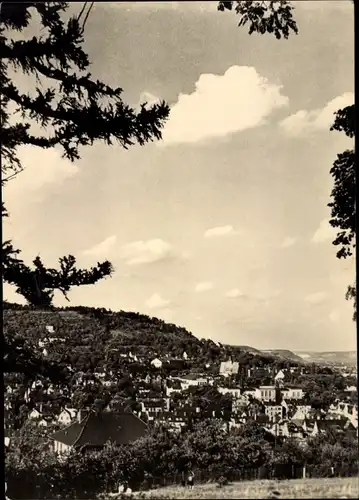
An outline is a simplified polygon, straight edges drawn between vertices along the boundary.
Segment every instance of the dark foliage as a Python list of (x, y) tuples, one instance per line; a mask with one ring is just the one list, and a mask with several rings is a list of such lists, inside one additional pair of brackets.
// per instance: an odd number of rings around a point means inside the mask
[[(99, 140), (111, 145), (116, 140), (124, 149), (136, 143), (143, 145), (147, 142), (161, 138), (161, 129), (169, 113), (169, 108), (164, 102), (150, 106), (144, 103), (139, 110), (133, 109), (122, 100), (122, 89), (111, 87), (100, 81), (93, 79), (88, 70), (90, 65), (89, 57), (82, 48), (84, 40), (84, 27), (90, 12), (85, 13), (86, 3), (77, 16), (65, 19), (69, 5), (65, 2), (2, 2), (0, 8), (0, 74), (1, 96), (0, 116), (1, 136), (1, 164), (2, 184), (14, 178), (22, 169), (18, 154), (18, 148), (24, 145), (30, 145), (45, 149), (60, 146), (65, 157), (72, 161), (80, 158), (80, 148)], [(113, 273), (112, 265), (107, 261), (100, 263), (90, 269), (77, 269), (75, 257), (70, 255), (59, 258), (59, 269), (46, 268), (40, 257), (36, 257), (31, 268), (19, 258), (20, 250), (14, 248), (10, 239), (2, 243), (2, 276), (4, 281), (16, 286), (18, 291), (32, 306), (47, 308), (51, 306), (55, 289), (61, 291), (67, 299), (67, 294), (73, 286), (93, 284)], [(23, 93), (16, 85), (17, 73), (33, 77), (36, 81), (32, 93)], [(37, 365), (37, 355), (31, 360), (31, 351), (27, 347), (26, 356), (22, 358), (24, 373)], [(25, 30), (38, 18), (41, 26), (40, 35), (27, 38)], [(33, 132), (32, 127), (34, 123), (42, 128), (41, 132)], [(8, 215), (2, 203), (2, 218)], [(7, 339), (6, 350), (11, 349), (12, 343)], [(24, 363), (27, 358), (29, 362), (29, 368)]]
[[(101, 493), (105, 494), (116, 489), (118, 485), (126, 483), (134, 490), (160, 486), (167, 479), (180, 478), (190, 469), (194, 471), (196, 480), (216, 481), (222, 485), (227, 484), (228, 480), (260, 476), (270, 478), (291, 478), (295, 467), (302, 473), (302, 466), (305, 462), (314, 477), (326, 477), (333, 465), (339, 474), (345, 466), (349, 475), (357, 476), (358, 458), (358, 442), (344, 435), (339, 436), (333, 432), (327, 436), (319, 436), (308, 441), (308, 446), (304, 449), (293, 440), (280, 444), (270, 443), (261, 437), (256, 424), (248, 425), (245, 432), (237, 431), (225, 432), (218, 422), (204, 421), (195, 425), (193, 429), (178, 435), (172, 435), (162, 428), (155, 429), (146, 437), (127, 445), (115, 447), (110, 443), (101, 451), (82, 453), (71, 453), (66, 461), (58, 461), (54, 455), (46, 449), (46, 440), (39, 435), (40, 431), (28, 426), (21, 431), (19, 438), (20, 453), (13, 449), (7, 452), (5, 458), (5, 470), (8, 481), (10, 498), (26, 498), (35, 493), (36, 484), (41, 486), (42, 498), (94, 498)], [(255, 471), (256, 475), (246, 475)]]
[(89, 269), (78, 269), (76, 266), (76, 261), (75, 257), (71, 255), (63, 257), (59, 259), (59, 269), (48, 268), (44, 266), (43, 262), (39, 256), (34, 259), (33, 263), (34, 269), (26, 265), (22, 261), (11, 256), (20, 252), (13, 250), (11, 242), (5, 242), (5, 252), (3, 248), (3, 254), (6, 258), (3, 262), (3, 278), (5, 282), (16, 286), (16, 292), (24, 297), (27, 301), (29, 305), (36, 307), (47, 308), (52, 305), (55, 290), (59, 290), (68, 300), (67, 294), (72, 287), (84, 285), (94, 284), (105, 277), (111, 276), (113, 269), (111, 263), (107, 261), (100, 263), (96, 266)]
[(290, 32), (298, 34), (298, 29), (292, 13), (294, 8), (290, 1), (284, 0), (273, 0), (269, 1), (255, 0), (239, 0), (235, 1), (220, 1), (218, 5), (218, 10), (222, 11), (234, 9), (237, 15), (240, 17), (239, 26), (249, 25), (248, 34), (254, 33), (263, 34), (268, 33), (274, 35), (278, 40), (282, 38), (288, 39)]
[[(351, 257), (356, 246), (356, 176), (355, 153), (353, 149), (338, 154), (336, 159), (330, 172), (334, 180), (334, 185), (331, 195), (332, 200), (328, 205), (331, 209), (331, 217), (330, 224), (338, 230), (337, 236), (333, 242), (335, 246), (340, 247), (337, 253), (337, 258), (344, 258)], [(331, 130), (344, 132), (347, 137), (354, 138), (355, 134), (355, 104), (337, 111), (335, 120)], [(353, 320), (356, 321), (356, 283), (348, 287), (346, 298), (354, 301), (354, 309)]]
[[(122, 101), (122, 88), (112, 88), (100, 81), (93, 80), (88, 70), (90, 63), (88, 55), (83, 51), (84, 30), (83, 12), (66, 20), (62, 19), (68, 8), (68, 4), (64, 2), (20, 2), (16, 3), (4, 2), (1, 4), (0, 47), (1, 58), (0, 69), (1, 100), (2, 158), (2, 172), (7, 180), (21, 170), (21, 165), (16, 152), (19, 146), (28, 144), (48, 149), (58, 145), (62, 148), (64, 156), (72, 161), (80, 158), (79, 147), (91, 145), (98, 139), (110, 145), (114, 140), (126, 149), (137, 142), (142, 145), (149, 141), (162, 138), (160, 130), (169, 112), (168, 106), (163, 102), (150, 107), (144, 104), (138, 112)], [(22, 93), (9, 75), (10, 70), (36, 77), (37, 84), (33, 95)], [(36, 13), (40, 18), (42, 31), (40, 36), (27, 39), (21, 35), (34, 19)], [(35, 120), (44, 130), (43, 135), (31, 133), (31, 120)], [(22, 118), (16, 123), (11, 119), (10, 105), (15, 105)], [(16, 35), (15, 39), (11, 38), (12, 34)], [(47, 88), (43, 85), (46, 80)]]

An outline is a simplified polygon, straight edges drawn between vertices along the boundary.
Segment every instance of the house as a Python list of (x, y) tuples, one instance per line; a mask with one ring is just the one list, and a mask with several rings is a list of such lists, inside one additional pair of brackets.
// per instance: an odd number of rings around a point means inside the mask
[(352, 386), (348, 386), (345, 388), (345, 392), (352, 393), (358, 392), (357, 391), (357, 387), (353, 385)]
[(164, 399), (166, 400), (161, 399), (142, 401), (139, 402), (141, 406), (141, 412), (147, 415), (148, 420), (153, 420), (165, 411), (169, 411), (169, 406), (170, 402), (169, 398)]
[(279, 370), (277, 374), (276, 374), (274, 378), (275, 382), (280, 383), (282, 383), (285, 377), (285, 375), (283, 371), (281, 370)]
[(162, 367), (162, 361), (160, 359), (156, 358), (151, 361), (151, 365), (158, 369)]
[(310, 405), (298, 405), (296, 408), (292, 417), (292, 420), (303, 420), (309, 418), (310, 413), (312, 409)]
[(319, 420), (315, 422), (317, 428), (319, 433), (326, 433), (330, 430), (346, 432), (350, 432), (355, 433), (355, 428), (351, 422), (347, 419), (333, 419), (331, 420)]
[(182, 390), (187, 390), (189, 387), (194, 386), (203, 386), (208, 384), (212, 385), (210, 380), (208, 378), (202, 377), (196, 374), (187, 374), (189, 375), (185, 375), (177, 379), (180, 381)]
[(356, 405), (352, 405), (348, 403), (340, 402), (338, 402), (337, 405), (331, 405), (328, 413), (332, 415), (337, 415), (344, 418), (349, 419), (356, 429), (358, 426), (358, 413)]
[(255, 398), (262, 401), (275, 401), (276, 399), (277, 393), (276, 388), (274, 385), (268, 386), (270, 385), (266, 386), (261, 386), (255, 390)]
[(306, 438), (306, 432), (301, 425), (287, 420), (282, 420), (282, 421), (274, 423), (274, 425), (269, 429), (272, 434), (278, 436), (285, 438), (289, 438), (288, 437), (302, 441)]
[(91, 412), (84, 418), (80, 418), (70, 425), (51, 435), (52, 447), (55, 453), (63, 453), (72, 449), (102, 449), (106, 442), (111, 441), (116, 445), (128, 444), (147, 434), (148, 428), (146, 424), (132, 413), (115, 413), (109, 412), (97, 413)]
[(76, 409), (70, 408), (65, 408), (60, 414), (58, 417), (58, 423), (65, 426), (70, 424), (76, 417), (78, 412)]
[(218, 392), (219, 392), (224, 395), (224, 394), (228, 394), (232, 395), (233, 398), (240, 398), (241, 394), (241, 390), (238, 388), (229, 388), (219, 387), (217, 388)]
[(318, 419), (316, 420), (304, 420), (302, 426), (304, 430), (309, 436), (313, 437), (319, 434), (325, 434), (331, 430), (336, 431), (348, 432), (355, 433), (355, 429), (349, 420), (343, 419)]
[(237, 362), (233, 362), (230, 360), (224, 362), (221, 362), (220, 366), (219, 373), (219, 374), (226, 377), (237, 374), (239, 369), (239, 363)]
[(300, 400), (304, 397), (304, 393), (301, 387), (293, 386), (290, 386), (283, 388), (281, 392), (284, 399), (291, 400)]
[(34, 408), (29, 414), (28, 417), (31, 421), (32, 420), (36, 421), (37, 425), (44, 427), (48, 426), (50, 422), (53, 422), (53, 416), (48, 414), (42, 410), (42, 406), (40, 403), (40, 408), (38, 409)]
[(285, 401), (284, 401), (280, 404), (274, 404), (271, 402), (265, 402), (264, 405), (265, 409), (265, 413), (268, 417), (271, 422), (275, 422), (283, 418), (287, 415), (288, 407)]

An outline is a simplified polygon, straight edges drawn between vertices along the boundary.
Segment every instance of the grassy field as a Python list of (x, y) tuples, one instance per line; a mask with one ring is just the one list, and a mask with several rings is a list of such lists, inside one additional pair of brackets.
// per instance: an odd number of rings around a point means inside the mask
[(163, 488), (146, 492), (142, 498), (155, 499), (178, 499), (182, 498), (195, 499), (208, 499), (212, 498), (221, 499), (254, 499), (277, 498), (359, 498), (359, 477), (355, 478), (338, 478), (306, 479), (275, 481), (266, 480), (260, 481), (246, 481), (235, 483), (219, 488), (214, 484), (195, 485), (193, 490), (177, 486)]

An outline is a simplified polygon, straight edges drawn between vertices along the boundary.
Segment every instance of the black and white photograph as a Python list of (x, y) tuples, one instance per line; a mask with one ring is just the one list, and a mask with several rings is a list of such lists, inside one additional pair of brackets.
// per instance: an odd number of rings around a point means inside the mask
[(358, 7), (353, 0), (250, 0), (42, 2), (0, 2), (0, 144), (2, 223), (2, 297), (4, 407), (4, 495), (7, 500), (42, 500), (359, 498), (359, 479), (356, 269), (356, 192), (354, 62), (355, 16)]

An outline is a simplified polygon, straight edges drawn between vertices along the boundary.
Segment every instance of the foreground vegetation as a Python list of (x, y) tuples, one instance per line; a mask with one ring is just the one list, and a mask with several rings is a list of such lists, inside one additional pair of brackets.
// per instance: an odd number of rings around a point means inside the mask
[(163, 499), (168, 498), (174, 499), (179, 498), (197, 499), (202, 498), (210, 498), (245, 499), (276, 498), (276, 497), (285, 498), (358, 498), (359, 494), (359, 477), (353, 478), (321, 478), (275, 481), (253, 481), (237, 482), (221, 488), (214, 484), (196, 485), (193, 490), (177, 486), (158, 489), (144, 493), (144, 498), (159, 498)]
[[(175, 483), (190, 469), (194, 470), (197, 484), (192, 495), (200, 494), (204, 487), (203, 498), (208, 497), (212, 487), (214, 498), (220, 493), (225, 498), (230, 494), (237, 495), (230, 484), (240, 479), (252, 479), (301, 477), (303, 463), (307, 464), (307, 475), (324, 479), (319, 483), (308, 479), (310, 484), (324, 485), (334, 466), (336, 474), (357, 477), (358, 465), (358, 449), (356, 439), (352, 436), (329, 433), (308, 439), (305, 449), (292, 440), (274, 442), (273, 436), (269, 436), (255, 421), (249, 422), (241, 428), (227, 432), (220, 421), (210, 420), (195, 424), (178, 435), (174, 435), (159, 427), (152, 429), (148, 436), (139, 439), (128, 445), (114, 446), (109, 443), (101, 450), (78, 453), (74, 450), (62, 461), (47, 448), (46, 430), (42, 431), (29, 422), (22, 429), (14, 445), (5, 451), (5, 470), (10, 498), (19, 499), (40, 498), (65, 499), (84, 498), (93, 499), (101, 493), (116, 491), (119, 484), (127, 483), (133, 491), (149, 491), (145, 494), (166, 495), (170, 498), (180, 498), (189, 490), (175, 487), (177, 497), (172, 495), (172, 490), (154, 488)], [(240, 485), (265, 484), (266, 488), (272, 484), (286, 485), (285, 481), (271, 483), (267, 481), (246, 482), (241, 480)], [(256, 469), (258, 474), (248, 476), (243, 473)], [(298, 471), (300, 475), (291, 475), (292, 468)], [(289, 485), (302, 484), (293, 480)], [(208, 481), (212, 485), (199, 486)], [(216, 483), (222, 484), (223, 488), (217, 488)], [(45, 433), (42, 440), (39, 432)], [(262, 495), (269, 494), (266, 489)]]

